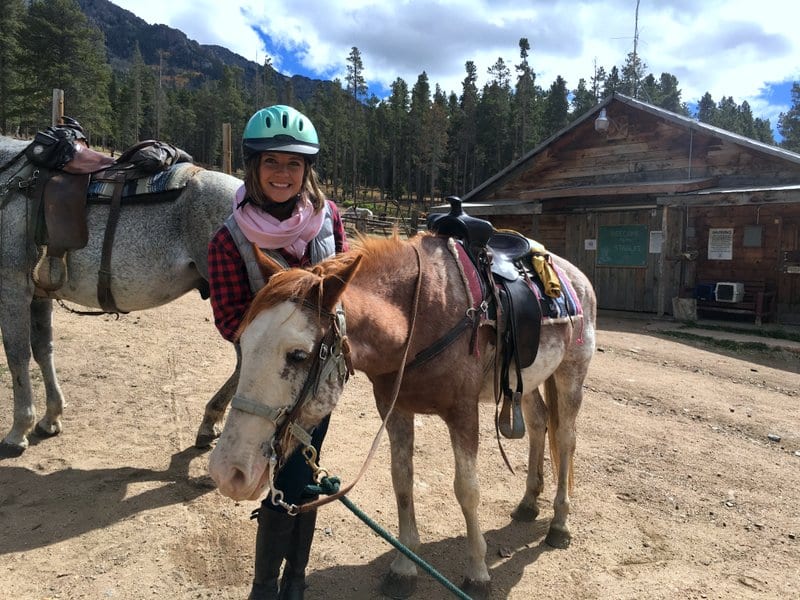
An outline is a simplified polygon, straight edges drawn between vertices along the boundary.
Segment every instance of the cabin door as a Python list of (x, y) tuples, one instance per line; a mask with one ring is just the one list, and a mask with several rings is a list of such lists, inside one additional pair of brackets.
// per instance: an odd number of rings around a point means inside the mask
[(782, 321), (793, 324), (800, 324), (800, 220), (789, 218), (781, 222), (781, 244), (779, 258), (778, 288), (777, 293), (778, 313)]

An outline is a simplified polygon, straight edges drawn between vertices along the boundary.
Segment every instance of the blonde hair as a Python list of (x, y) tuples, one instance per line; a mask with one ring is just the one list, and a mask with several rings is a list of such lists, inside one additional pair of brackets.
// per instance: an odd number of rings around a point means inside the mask
[[(261, 188), (259, 180), (259, 164), (261, 153), (256, 153), (246, 161), (245, 166), (244, 182), (246, 194), (256, 206), (263, 207), (268, 205), (271, 201)], [(305, 167), (300, 193), (306, 196), (311, 201), (316, 213), (324, 207), (325, 196), (322, 190), (319, 177), (312, 163), (304, 157)]]

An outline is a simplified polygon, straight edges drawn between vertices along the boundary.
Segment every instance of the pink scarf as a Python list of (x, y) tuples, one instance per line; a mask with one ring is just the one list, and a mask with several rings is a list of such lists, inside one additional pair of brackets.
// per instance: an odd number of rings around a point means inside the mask
[(299, 260), (304, 256), (308, 243), (317, 236), (322, 227), (324, 216), (324, 211), (314, 212), (314, 207), (308, 198), (304, 194), (299, 198), (291, 216), (282, 222), (249, 202), (238, 208), (245, 195), (245, 186), (243, 185), (237, 190), (233, 203), (233, 215), (238, 225), (246, 238), (261, 248), (276, 250), (283, 248)]

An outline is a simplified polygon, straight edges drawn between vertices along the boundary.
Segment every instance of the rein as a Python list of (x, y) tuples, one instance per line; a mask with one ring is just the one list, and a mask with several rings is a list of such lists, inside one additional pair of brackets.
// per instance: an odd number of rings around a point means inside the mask
[[(322, 497), (296, 507), (297, 513), (307, 512), (334, 501), (346, 495), (357, 483), (366, 471), (377, 450), (388, 420), (391, 416), (396, 404), (404, 374), (409, 351), (413, 337), (418, 310), (420, 291), (423, 274), (422, 256), (419, 249), (412, 245), (417, 258), (418, 272), (412, 305), (411, 320), (400, 366), (393, 386), (391, 403), (378, 431), (374, 438), (369, 452), (359, 472), (353, 481), (347, 486), (328, 496)], [(317, 465), (311, 464), (312, 469), (315, 470), (315, 479), (320, 480), (327, 475), (324, 469), (320, 469)]]

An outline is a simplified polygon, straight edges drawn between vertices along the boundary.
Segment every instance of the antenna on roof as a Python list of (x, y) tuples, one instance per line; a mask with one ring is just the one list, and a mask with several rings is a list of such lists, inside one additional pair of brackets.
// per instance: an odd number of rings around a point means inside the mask
[(640, 0), (637, 0), (635, 14), (635, 26), (633, 52), (632, 69), (633, 71), (631, 81), (631, 97), (636, 98), (638, 80), (637, 67), (637, 62), (638, 30), (638, 17)]

